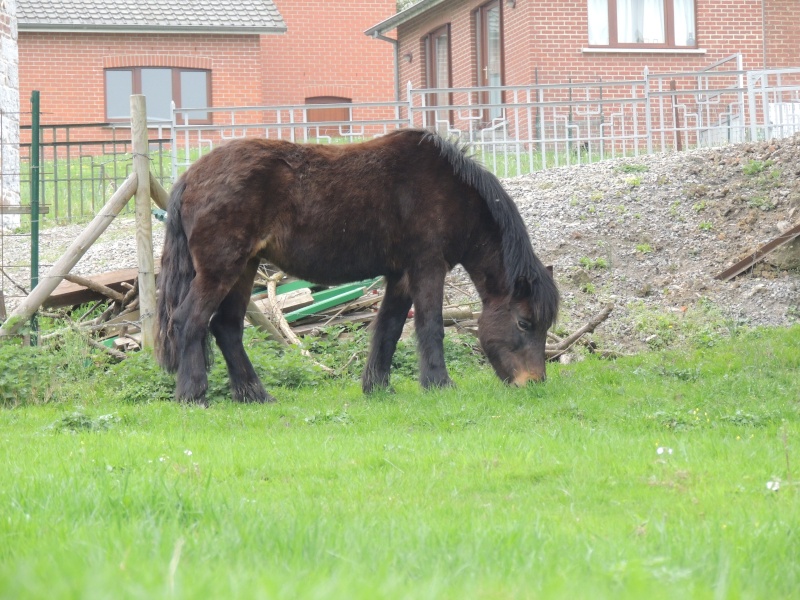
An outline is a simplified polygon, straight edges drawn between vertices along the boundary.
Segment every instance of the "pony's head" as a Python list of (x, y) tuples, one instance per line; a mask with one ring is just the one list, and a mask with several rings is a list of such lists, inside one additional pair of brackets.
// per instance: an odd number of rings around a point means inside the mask
[(499, 243), (500, 252), (486, 252), (470, 266), (474, 272), (485, 271), (481, 280), (491, 280), (493, 284), (482, 291), (483, 307), (478, 325), (480, 342), (497, 375), (505, 382), (521, 386), (530, 381), (543, 381), (545, 377), (545, 350), (547, 331), (558, 315), (559, 294), (552, 275), (534, 253), (526, 226), (513, 200), (505, 190), (497, 177), (467, 155), (468, 147), (446, 141), (435, 134), (427, 133), (421, 139), (432, 142), (439, 150), (440, 155), (446, 158), (461, 181), (472, 187), (485, 202), (492, 219), (482, 221), (488, 239)]
[(545, 270), (534, 278), (519, 277), (514, 282), (512, 292), (506, 296), (496, 296), (487, 300), (484, 304), (478, 325), (480, 343), (498, 377), (508, 384), (523, 386), (530, 381), (542, 382), (546, 377), (546, 360), (545, 351), (547, 332), (557, 316), (559, 297), (552, 276)]

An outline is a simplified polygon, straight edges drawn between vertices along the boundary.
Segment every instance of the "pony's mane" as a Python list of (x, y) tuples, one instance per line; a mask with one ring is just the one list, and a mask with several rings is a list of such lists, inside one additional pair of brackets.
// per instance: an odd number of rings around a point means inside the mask
[(557, 315), (559, 295), (552, 277), (543, 264), (534, 253), (526, 226), (514, 202), (502, 186), (499, 179), (469, 154), (471, 147), (469, 143), (448, 140), (434, 132), (426, 131), (420, 141), (431, 143), (439, 150), (440, 156), (448, 161), (459, 179), (476, 190), (486, 203), (493, 218), (498, 225), (501, 232), (503, 261), (509, 290), (514, 290), (517, 282), (522, 278), (530, 285), (533, 304), (539, 307), (539, 317), (542, 322), (554, 322)]

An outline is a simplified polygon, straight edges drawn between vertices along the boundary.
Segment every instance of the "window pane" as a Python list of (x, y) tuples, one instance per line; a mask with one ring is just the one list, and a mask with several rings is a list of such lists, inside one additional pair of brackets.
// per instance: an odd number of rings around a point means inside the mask
[(160, 120), (171, 121), (171, 102), (173, 98), (172, 83), (172, 69), (151, 69), (142, 69), (141, 75), (142, 79), (142, 92), (146, 97), (147, 110), (148, 120)]
[(449, 83), (449, 48), (447, 32), (446, 31), (434, 37), (434, 49), (435, 73), (434, 77), (435, 87), (440, 88), (448, 87)]
[[(181, 107), (191, 108), (196, 107), (205, 107), (209, 106), (208, 95), (208, 73), (205, 71), (182, 71), (180, 74), (181, 98)], [(191, 111), (180, 115), (181, 120), (187, 116), (192, 120), (209, 120), (209, 113), (206, 111)]]
[(664, 0), (617, 0), (617, 15), (618, 43), (665, 43), (664, 26)]
[(106, 84), (106, 115), (108, 119), (130, 119), (130, 97), (132, 93), (132, 71), (128, 70), (107, 70), (105, 74)]
[[(449, 87), (449, 45), (447, 28), (440, 33), (435, 35), (433, 39), (434, 69), (434, 79), (436, 88), (445, 88)], [(440, 91), (436, 95), (435, 104), (439, 106), (447, 106), (449, 103), (449, 92)], [(449, 115), (447, 110), (437, 111), (436, 116), (437, 121), (449, 121)]]
[(609, 45), (608, 17), (608, 0), (588, 0), (588, 11), (589, 45)]
[[(486, 10), (486, 36), (487, 86), (502, 86), (502, 56), (500, 10), (499, 5), (494, 5)], [(496, 105), (489, 110), (491, 119), (502, 117), (502, 108), (498, 105), (502, 104), (502, 94), (499, 89), (489, 91), (489, 103)]]
[(674, 0), (675, 36), (675, 44), (679, 46), (696, 46), (695, 21), (695, 11), (694, 0)]

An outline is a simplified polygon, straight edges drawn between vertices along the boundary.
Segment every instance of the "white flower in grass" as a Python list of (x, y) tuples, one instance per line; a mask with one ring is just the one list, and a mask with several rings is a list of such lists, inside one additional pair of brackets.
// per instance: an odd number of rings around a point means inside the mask
[(192, 455), (192, 451), (188, 449), (186, 449), (185, 451), (184, 449), (184, 454), (188, 456), (190, 456)]
[(766, 483), (766, 486), (769, 491), (772, 491), (777, 492), (780, 488), (780, 480), (776, 479), (777, 480), (771, 480)]
[(658, 455), (669, 454), (673, 454), (673, 448), (661, 447), (662, 446), (658, 447), (656, 451)]

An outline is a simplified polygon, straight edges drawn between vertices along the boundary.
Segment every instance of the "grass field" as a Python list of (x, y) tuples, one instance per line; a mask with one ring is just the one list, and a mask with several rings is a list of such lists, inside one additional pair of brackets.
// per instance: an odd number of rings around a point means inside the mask
[[(158, 399), (170, 394), (171, 382), (143, 355), (124, 367), (93, 367), (94, 355), (38, 359), (33, 373), (18, 349), (0, 346), (5, 375), (0, 375), (0, 462), (0, 598), (647, 598), (788, 598), (800, 595), (800, 325), (787, 329), (743, 332), (710, 348), (645, 354), (612, 362), (592, 358), (570, 365), (552, 365), (547, 383), (513, 390), (498, 383), (488, 368), (456, 360), (456, 389), (421, 393), (409, 367), (395, 379), (396, 393), (364, 397), (351, 377), (334, 382), (299, 377), (297, 386), (273, 389), (280, 403), (266, 406), (238, 405), (214, 395), (206, 411)], [(253, 360), (269, 382), (266, 357)], [(303, 369), (294, 357), (280, 368)], [(212, 374), (212, 388), (225, 378)]]

